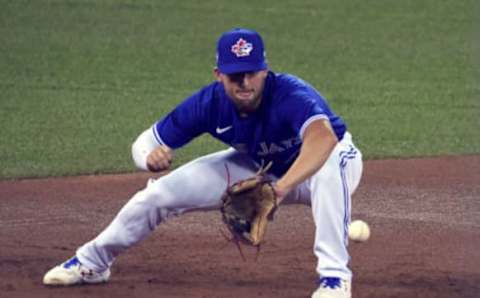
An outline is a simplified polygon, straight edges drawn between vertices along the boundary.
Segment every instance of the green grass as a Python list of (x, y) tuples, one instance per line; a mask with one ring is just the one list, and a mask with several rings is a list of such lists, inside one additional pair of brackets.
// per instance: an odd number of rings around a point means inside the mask
[[(393, 0), (360, 0), (233, 1), (12, 1), (0, 0), (0, 170), (0, 178), (49, 176), (134, 171), (130, 156), (130, 146), (135, 137), (192, 92), (212, 80), (216, 40), (223, 31), (239, 26), (257, 29), (264, 37), (272, 70), (297, 74), (313, 84), (327, 97), (333, 107), (347, 122), (366, 158), (401, 157), (480, 153), (480, 110), (479, 39), (478, 5), (475, 1)], [(176, 165), (225, 146), (204, 135), (177, 153)]]

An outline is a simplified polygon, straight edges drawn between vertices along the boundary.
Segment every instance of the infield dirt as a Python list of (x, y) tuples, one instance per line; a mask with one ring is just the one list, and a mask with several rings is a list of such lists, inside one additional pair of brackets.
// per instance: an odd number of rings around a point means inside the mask
[[(119, 257), (112, 268), (112, 280), (104, 285), (51, 288), (41, 285), (43, 274), (49, 269), (73, 255), (76, 248), (98, 234), (136, 191), (144, 186), (149, 174), (129, 174), (124, 175), (90, 176), (9, 181), (0, 181), (0, 297), (264, 297), (308, 297), (315, 288), (315, 259), (312, 252), (314, 226), (309, 208), (305, 206), (287, 206), (280, 208), (275, 221), (270, 226), (258, 262), (254, 261), (255, 251), (246, 250), (247, 262), (242, 261), (234, 245), (227, 243), (219, 231), (221, 224), (219, 211), (191, 213), (170, 220), (161, 226), (148, 238)], [(367, 243), (350, 243), (351, 267), (354, 272), (353, 297), (424, 297), (480, 297), (480, 155), (469, 156), (397, 160), (374, 160), (365, 162), (363, 181), (353, 198), (353, 219), (364, 219), (370, 224), (372, 235)]]

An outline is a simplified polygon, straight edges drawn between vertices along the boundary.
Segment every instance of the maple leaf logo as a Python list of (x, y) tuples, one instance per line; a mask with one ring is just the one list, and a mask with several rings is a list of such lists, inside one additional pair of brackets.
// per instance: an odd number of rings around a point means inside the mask
[(252, 43), (249, 43), (245, 40), (241, 38), (231, 47), (231, 51), (238, 57), (242, 57), (249, 56), (251, 51), (253, 50), (253, 46)]

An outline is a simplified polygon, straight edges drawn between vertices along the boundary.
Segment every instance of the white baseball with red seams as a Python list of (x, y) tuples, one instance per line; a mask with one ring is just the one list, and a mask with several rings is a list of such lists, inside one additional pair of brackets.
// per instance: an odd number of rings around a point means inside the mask
[(370, 237), (371, 233), (369, 225), (364, 221), (362, 220), (353, 220), (349, 226), (349, 234), (348, 234), (350, 239), (357, 242), (363, 242), (367, 241)]

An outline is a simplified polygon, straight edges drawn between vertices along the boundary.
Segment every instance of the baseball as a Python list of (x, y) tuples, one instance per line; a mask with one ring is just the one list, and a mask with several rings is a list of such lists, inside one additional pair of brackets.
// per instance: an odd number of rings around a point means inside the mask
[(368, 240), (370, 236), (370, 230), (369, 225), (364, 221), (360, 220), (356, 220), (352, 222), (351, 223), (349, 227), (349, 238), (354, 241), (360, 242), (364, 242)]

